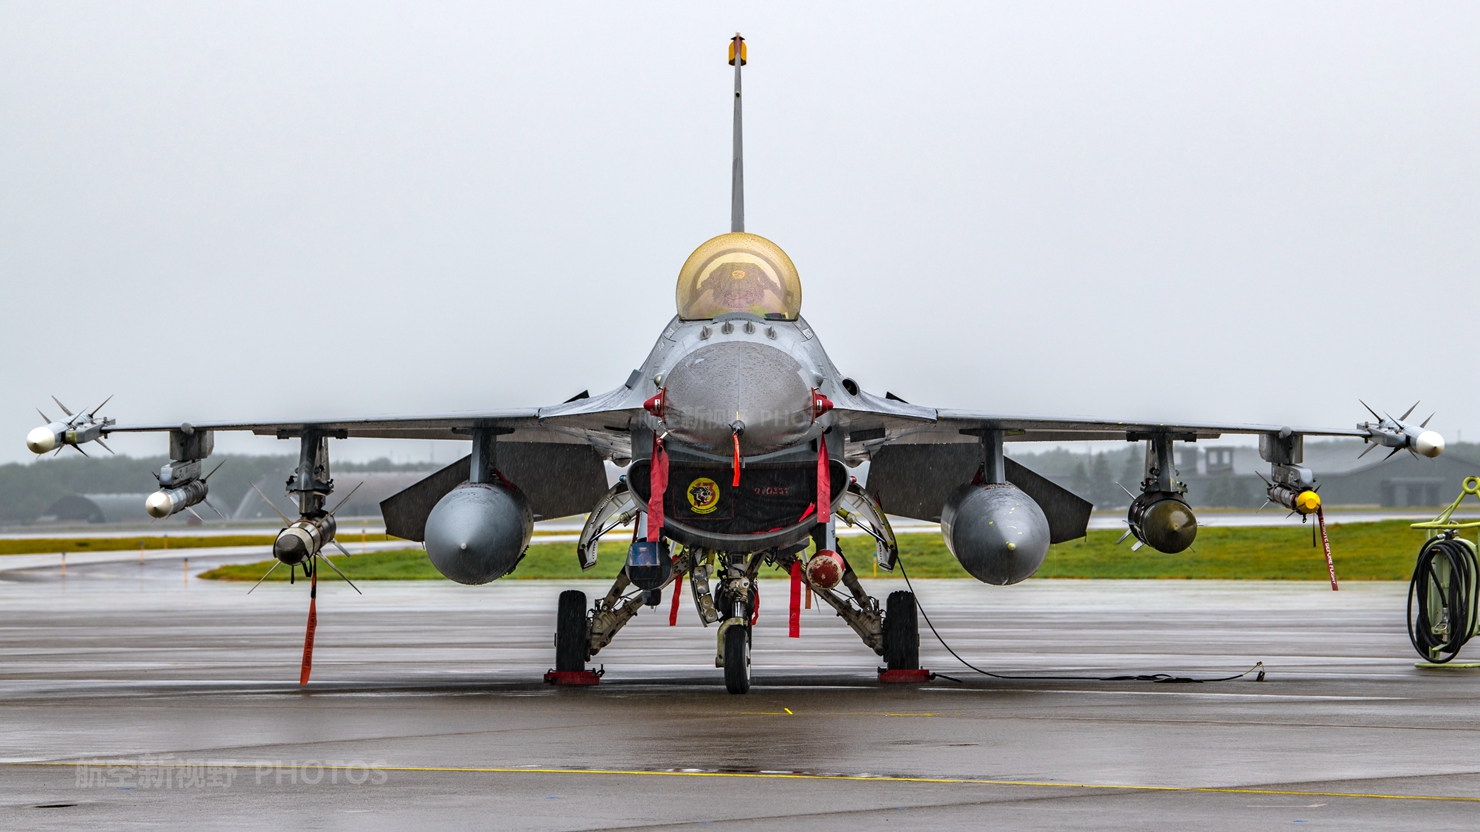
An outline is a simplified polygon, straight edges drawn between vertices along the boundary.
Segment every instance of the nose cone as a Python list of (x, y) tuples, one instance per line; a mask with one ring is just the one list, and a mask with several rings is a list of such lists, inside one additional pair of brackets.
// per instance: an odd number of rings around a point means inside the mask
[(1422, 456), (1433, 458), (1442, 454), (1445, 448), (1445, 441), (1441, 434), (1434, 431), (1428, 430), (1419, 434), (1414, 443), (1415, 451)]
[(165, 491), (158, 491), (149, 495), (146, 499), (145, 508), (147, 513), (152, 517), (160, 519), (170, 516), (173, 512), (173, 501)]
[(43, 426), (36, 428), (29, 432), (26, 438), (26, 444), (29, 450), (36, 454), (42, 454), (55, 449), (59, 442), (57, 435), (48, 427)]
[(803, 379), (801, 365), (785, 351), (763, 344), (737, 341), (709, 345), (695, 350), (677, 364), (665, 380), (664, 423), (681, 442), (712, 453), (727, 454), (733, 449), (731, 424), (737, 420), (745, 425), (740, 440), (742, 453), (749, 455), (772, 452), (797, 444), (811, 425), (811, 389)]

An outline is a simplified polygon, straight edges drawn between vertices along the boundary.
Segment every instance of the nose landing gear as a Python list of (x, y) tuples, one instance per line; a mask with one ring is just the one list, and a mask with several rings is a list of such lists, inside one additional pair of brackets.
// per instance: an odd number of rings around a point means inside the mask
[(724, 674), (727, 691), (732, 694), (744, 694), (750, 689), (751, 681), (751, 630), (748, 624), (731, 619), (725, 623), (722, 633), (724, 661)]

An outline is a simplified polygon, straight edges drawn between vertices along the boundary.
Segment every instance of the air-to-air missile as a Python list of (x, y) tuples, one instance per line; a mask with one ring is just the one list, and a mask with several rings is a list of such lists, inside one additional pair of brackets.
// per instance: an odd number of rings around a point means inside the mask
[(1445, 441), (1438, 432), (1426, 429), (1434, 414), (1416, 426), (1406, 421), (1418, 406), (1418, 401), (1400, 417), (1394, 419), (1391, 415), (1381, 416), (1363, 401), (1363, 405), (1377, 421), (1360, 423), (1358, 428), (1368, 431), (1368, 437), (1363, 441), (1372, 443), (1359, 457), (1365, 455), (1379, 446), (1392, 449), (1386, 459), (1405, 449), (1414, 455), (1432, 458), (1439, 456), (1445, 448)]
[(106, 450), (112, 450), (100, 440), (106, 428), (116, 422), (113, 418), (97, 418), (98, 411), (111, 400), (111, 396), (91, 411), (74, 414), (54, 396), (53, 400), (68, 418), (64, 421), (52, 419), (38, 409), (38, 414), (49, 423), (34, 429), (27, 434), (26, 443), (29, 450), (38, 455), (53, 451), (60, 453), (63, 448), (70, 445), (86, 456), (80, 445), (90, 442), (96, 442)]

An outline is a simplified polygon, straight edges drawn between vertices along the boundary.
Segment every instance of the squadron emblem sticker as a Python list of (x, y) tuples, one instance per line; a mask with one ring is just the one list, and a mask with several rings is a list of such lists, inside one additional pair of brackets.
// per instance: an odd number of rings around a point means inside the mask
[(718, 506), (720, 497), (719, 486), (714, 480), (706, 477), (701, 477), (691, 482), (686, 491), (688, 501), (694, 513), (702, 515), (712, 513)]

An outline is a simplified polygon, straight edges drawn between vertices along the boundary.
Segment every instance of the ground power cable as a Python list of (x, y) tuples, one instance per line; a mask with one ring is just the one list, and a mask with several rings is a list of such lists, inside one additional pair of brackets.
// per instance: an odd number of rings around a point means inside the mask
[[(1133, 681), (1159, 683), (1199, 683), (1231, 681), (1243, 678), (1252, 673), (1257, 673), (1254, 681), (1265, 681), (1265, 669), (1262, 661), (1258, 661), (1253, 667), (1239, 674), (1215, 678), (1198, 678), (1162, 673), (1100, 677), (1092, 676), (1032, 675), (1005, 675), (982, 670), (964, 659), (947, 643), (934, 626), (919, 599), (905, 568), (902, 557), (896, 557), (896, 563), (915, 601), (916, 608), (937, 640), (962, 665), (982, 675), (999, 679), (1016, 680), (1063, 681)], [(931, 674), (960, 683), (961, 680), (942, 674)]]

